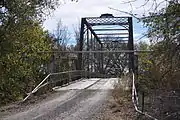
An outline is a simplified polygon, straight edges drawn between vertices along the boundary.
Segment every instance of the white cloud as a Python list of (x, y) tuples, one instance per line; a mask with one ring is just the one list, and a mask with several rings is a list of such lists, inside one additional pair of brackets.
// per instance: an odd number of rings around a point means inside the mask
[(55, 23), (60, 19), (62, 19), (63, 23), (69, 26), (70, 26), (73, 24), (77, 24), (83, 16), (84, 17), (88, 17), (99, 16), (103, 13), (111, 13), (115, 15), (116, 16), (118, 15), (119, 17), (119, 13), (117, 11), (111, 10), (107, 7), (112, 7), (119, 8), (122, 10), (127, 10), (127, 11), (131, 9), (129, 5), (121, 5), (119, 1), (121, 0), (80, 0), (77, 2), (71, 2), (69, 1), (64, 4), (60, 4), (62, 5), (57, 9), (56, 10), (53, 15), (52, 18), (47, 19), (44, 24), (44, 27), (47, 29), (52, 30), (56, 26)]
[[(61, 4), (60, 7), (55, 10), (51, 18), (47, 19), (44, 23), (44, 27), (52, 32), (56, 27), (57, 22), (61, 19), (65, 25), (69, 27), (70, 31), (73, 31), (73, 29), (72, 25), (75, 24), (75, 25), (79, 24), (82, 17), (97, 17), (101, 15), (103, 13), (111, 13), (115, 16), (128, 16), (126, 15), (110, 9), (107, 7), (111, 7), (116, 8), (122, 11), (126, 11), (129, 12), (132, 10), (134, 11), (132, 12), (141, 15), (144, 13), (144, 10), (148, 11), (147, 10), (152, 7), (152, 0), (144, 7), (137, 8), (140, 6), (146, 1), (144, 0), (137, 0), (136, 2), (132, 3), (132, 8), (130, 4), (120, 4), (124, 1), (120, 0), (80, 0), (77, 2), (73, 2), (70, 0), (69, 1), (65, 0), (63, 0), (67, 2)], [(138, 24), (134, 23), (135, 29), (135, 33), (139, 35), (143, 32), (141, 24)], [(159, 3), (163, 0), (157, 0), (157, 3)], [(164, 6), (164, 2), (160, 7), (157, 8), (161, 8), (161, 6)], [(127, 3), (127, 0), (123, 0), (126, 1)], [(138, 36), (136, 35), (135, 35), (136, 37)]]

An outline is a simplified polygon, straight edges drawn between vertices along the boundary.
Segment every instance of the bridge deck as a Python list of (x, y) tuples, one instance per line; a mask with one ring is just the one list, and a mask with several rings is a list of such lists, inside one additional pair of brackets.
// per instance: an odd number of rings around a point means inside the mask
[(83, 79), (80, 81), (78, 81), (67, 86), (63, 87), (58, 86), (52, 89), (56, 90), (54, 91), (69, 90), (76, 90), (80, 89), (78, 90), (85, 89), (91, 89), (95, 90), (100, 89), (112, 89), (114, 88), (114, 84), (118, 82), (118, 78), (91, 78), (89, 79)]

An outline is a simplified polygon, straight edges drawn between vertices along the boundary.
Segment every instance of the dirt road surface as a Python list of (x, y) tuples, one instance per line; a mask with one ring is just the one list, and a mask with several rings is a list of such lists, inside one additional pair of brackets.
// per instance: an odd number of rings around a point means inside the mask
[(5, 120), (95, 120), (99, 118), (98, 113), (102, 112), (103, 110), (106, 106), (106, 102), (111, 90), (113, 89), (113, 87), (117, 80), (117, 78), (104, 79), (96, 78), (92, 78), (90, 79), (84, 79), (82, 80), (65, 87), (55, 87), (54, 90), (61, 93), (57, 96), (51, 99), (44, 101), (41, 102), (33, 106), (30, 106), (22, 111), (13, 112), (2, 116), (1, 115), (0, 119)]

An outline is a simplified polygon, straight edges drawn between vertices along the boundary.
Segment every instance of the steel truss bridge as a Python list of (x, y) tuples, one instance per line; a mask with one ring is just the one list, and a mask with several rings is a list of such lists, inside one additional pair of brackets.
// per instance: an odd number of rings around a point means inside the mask
[[(139, 105), (137, 93), (135, 85), (135, 80), (138, 74), (138, 60), (137, 53), (142, 52), (153, 52), (151, 51), (135, 51), (134, 49), (133, 32), (133, 28), (132, 17), (115, 17), (110, 14), (104, 14), (99, 17), (92, 17), (82, 18), (81, 22), (80, 37), (77, 44), (78, 50), (76, 51), (53, 51), (54, 55), (55, 53), (57, 58), (59, 54), (60, 58), (56, 61), (60, 61), (61, 67), (65, 66), (67, 71), (59, 72), (52, 70), (41, 82), (38, 86), (25, 97), (23, 101), (26, 101), (30, 96), (32, 94), (36, 92), (41, 88), (49, 84), (53, 84), (59, 82), (61, 85), (68, 84), (80, 78), (91, 78), (95, 77), (104, 78), (102, 77), (110, 78), (114, 77), (119, 78), (125, 72), (132, 73), (132, 101), (134, 105), (136, 111), (152, 119), (157, 120), (157, 119), (149, 115), (143, 111), (139, 110)], [(53, 57), (52, 64), (53, 65), (56, 58)], [(66, 62), (69, 65), (65, 65)]]
[[(77, 44), (78, 50), (76, 51), (53, 51), (53, 55), (50, 66), (51, 70), (49, 75), (31, 92), (28, 95), (24, 100), (24, 101), (32, 94), (36, 92), (41, 88), (49, 84), (56, 83), (61, 85), (70, 83), (72, 81), (82, 78), (94, 78), (92, 77), (104, 78), (102, 77), (110, 78), (114, 77), (119, 78), (125, 72), (137, 73), (138, 69), (137, 64), (137, 58), (135, 54), (139, 52), (145, 52), (143, 51), (134, 51), (133, 32), (132, 17), (115, 17), (110, 14), (104, 14), (99, 17), (94, 17), (82, 18), (81, 22), (80, 37)], [(64, 65), (64, 68), (62, 72), (53, 69), (60, 66), (57, 65), (60, 64), (61, 69)], [(55, 64), (56, 60), (60, 63)], [(57, 58), (54, 57), (55, 54)]]
[(82, 18), (81, 22), (80, 39), (78, 44), (79, 46), (79, 51), (82, 51), (82, 53), (79, 52), (78, 55), (77, 69), (80, 70), (85, 70), (91, 72), (97, 72), (101, 74), (116, 76), (116, 77), (120, 75), (125, 71), (131, 71), (129, 70), (135, 71), (135, 66), (134, 62), (134, 58), (135, 60), (134, 53), (133, 32), (132, 17), (115, 17), (109, 14), (105, 14), (100, 17), (94, 17)]

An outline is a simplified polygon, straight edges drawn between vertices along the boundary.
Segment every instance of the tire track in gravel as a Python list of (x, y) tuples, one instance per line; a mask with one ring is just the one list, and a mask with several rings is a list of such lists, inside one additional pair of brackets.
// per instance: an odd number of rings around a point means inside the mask
[(36, 106), (32, 109), (22, 112), (18, 113), (14, 115), (6, 116), (7, 117), (2, 120), (90, 120), (101, 110), (102, 110), (106, 102), (106, 99), (110, 90), (106, 89), (101, 90), (100, 88), (102, 88), (107, 84), (108, 80), (106, 79), (107, 80), (100, 79), (100, 80), (82, 90), (65, 90), (63, 95), (60, 96), (54, 99), (38, 105)]

